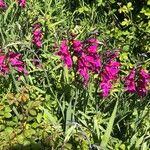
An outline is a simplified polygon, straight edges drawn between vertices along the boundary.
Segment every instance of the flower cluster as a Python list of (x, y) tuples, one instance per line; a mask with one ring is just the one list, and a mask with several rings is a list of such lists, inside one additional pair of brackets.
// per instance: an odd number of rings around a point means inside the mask
[(130, 93), (134, 93), (136, 90), (135, 77), (136, 71), (134, 67), (130, 72), (128, 76), (125, 77), (125, 90), (129, 92)]
[[(68, 66), (69, 70), (72, 66), (72, 64), (73, 64), (71, 55), (74, 56), (76, 56), (77, 60), (75, 64), (74, 65), (77, 70), (76, 70), (81, 77), (82, 77), (84, 85), (87, 85), (90, 77), (90, 74), (98, 74), (101, 78), (100, 87), (102, 90), (102, 96), (108, 96), (110, 90), (112, 86), (112, 81), (116, 80), (118, 77), (119, 68), (120, 64), (119, 62), (115, 61), (115, 59), (117, 56), (117, 52), (112, 52), (108, 55), (108, 53), (109, 52), (105, 53), (109, 56), (107, 56), (107, 63), (104, 64), (106, 65), (102, 65), (103, 60), (98, 52), (98, 47), (100, 43), (96, 38), (89, 38), (87, 39), (83, 42), (79, 40), (75, 39), (75, 35), (71, 40), (72, 41), (63, 40), (60, 46), (60, 49), (58, 53), (57, 54), (62, 57), (61, 58), (66, 66)], [(70, 42), (71, 47), (69, 48), (67, 43), (68, 43)], [(111, 61), (110, 59), (111, 57)]]
[(130, 72), (128, 76), (125, 77), (125, 90), (130, 93), (136, 93), (140, 96), (142, 96), (142, 97), (146, 95), (148, 91), (148, 85), (150, 82), (150, 76), (147, 71), (148, 70), (146, 70), (141, 67), (138, 69), (133, 68)]
[(71, 55), (69, 51), (68, 44), (67, 40), (63, 40), (60, 46), (59, 52), (57, 53), (61, 58), (64, 62), (65, 66), (67, 66), (69, 68), (73, 67), (72, 66), (72, 60)]
[(26, 0), (17, 0), (19, 6), (23, 8), (27, 7), (26, 6)]
[(6, 54), (2, 53), (2, 51), (1, 49), (0, 56), (0, 74), (4, 76), (8, 74), (10, 70), (10, 65), (13, 69), (14, 67), (18, 72), (19, 73), (28, 74), (27, 70), (25, 69), (25, 65), (21, 57), (23, 56), (19, 53), (13, 52), (14, 51), (9, 51), (8, 54)]
[(90, 38), (86, 40), (83, 42), (79, 40), (74, 39), (75, 37), (75, 35), (71, 41), (71, 46), (73, 50), (74, 55), (76, 56), (78, 60), (77, 61), (77, 71), (81, 76), (85, 85), (88, 83), (89, 77), (89, 72), (95, 73), (99, 73), (101, 66), (101, 62), (100, 57), (97, 51), (99, 43), (97, 39), (95, 38)]
[(42, 46), (42, 36), (41, 25), (38, 23), (37, 23), (33, 25), (33, 43), (37, 48), (41, 48)]
[(117, 56), (116, 54), (115, 56), (116, 52), (106, 52), (107, 57), (106, 60), (105, 65), (103, 65), (103, 67), (102, 71), (100, 75), (101, 77), (101, 81), (99, 85), (102, 90), (102, 95), (103, 97), (107, 97), (108, 96), (110, 91), (112, 87), (112, 82), (117, 80), (118, 78), (118, 74), (120, 70), (120, 63), (115, 60)]
[[(61, 58), (64, 63), (64, 65), (68, 67), (70, 70), (73, 66), (76, 72), (80, 75), (83, 80), (83, 84), (86, 85), (88, 84), (90, 77), (91, 74), (95, 74), (98, 75), (99, 79), (99, 86), (101, 90), (100, 96), (105, 97), (109, 96), (110, 91), (113, 87), (113, 83), (116, 82), (119, 78), (119, 74), (121, 65), (119, 61), (117, 61), (117, 57), (119, 56), (120, 52), (120, 50), (110, 51), (106, 51), (102, 53), (98, 52), (98, 48), (101, 43), (103, 42), (99, 42), (96, 38), (89, 38), (84, 41), (79, 41), (81, 40), (76, 39), (76, 35), (73, 34), (72, 38), (70, 40), (66, 40), (66, 39), (62, 41), (58, 52), (57, 53)], [(148, 84), (150, 81), (150, 77), (146, 70), (142, 68), (138, 69), (133, 68), (129, 74), (129, 75), (124, 78), (125, 80), (125, 91), (129, 92), (130, 93), (138, 93), (139, 96), (144, 96), (147, 94), (148, 90)], [(76, 61), (72, 61), (74, 56), (77, 58)]]

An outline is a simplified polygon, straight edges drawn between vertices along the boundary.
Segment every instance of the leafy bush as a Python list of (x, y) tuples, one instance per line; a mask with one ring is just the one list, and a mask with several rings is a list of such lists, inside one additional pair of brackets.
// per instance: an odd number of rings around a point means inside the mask
[(73, 1), (65, 0), (36, 0), (24, 1), (0, 0), (0, 81), (1, 86), (0, 95), (1, 99), (0, 104), (0, 149), (69, 149), (81, 150), (106, 149), (118, 150), (135, 149), (148, 150), (150, 146), (150, 119), (149, 87), (150, 77), (147, 71), (150, 69), (149, 63), (150, 41), (149, 0), (141, 1), (137, 1), (93, 0), (94, 1), (84, 0)]

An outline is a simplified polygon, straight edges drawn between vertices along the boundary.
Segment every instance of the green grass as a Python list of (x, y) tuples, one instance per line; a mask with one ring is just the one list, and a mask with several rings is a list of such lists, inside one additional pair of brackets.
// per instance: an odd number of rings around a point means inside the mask
[[(17, 6), (16, 2), (10, 0), (6, 0), (8, 7), (5, 11), (0, 10), (0, 47), (5, 54), (10, 50), (21, 53), (26, 64), (29, 75), (25, 76), (21, 76), (20, 80), (17, 80), (18, 75), (13, 69), (7, 77), (0, 76), (0, 83), (1, 87), (0, 92), (0, 149), (31, 149), (72, 150), (86, 150), (90, 149), (107, 150), (148, 150), (150, 146), (150, 112), (149, 93), (146, 97), (141, 98), (134, 94), (130, 94), (123, 92), (123, 83), (122, 78), (128, 74), (128, 70), (133, 66), (140, 64), (150, 70), (148, 55), (149, 56), (149, 36), (150, 31), (148, 9), (149, 4), (144, 1), (142, 6), (138, 7), (133, 1), (132, 8), (124, 9), (122, 8), (128, 7), (127, 2), (121, 1), (120, 7), (115, 0), (104, 1), (96, 0), (92, 2), (81, 0), (76, 1), (62, 0), (31, 0), (27, 1), (27, 6), (23, 9)], [(77, 38), (83, 40), (95, 31), (98, 32), (97, 38), (106, 45), (99, 48), (100, 52), (110, 49), (116, 49), (121, 48), (121, 54), (119, 59), (121, 63), (121, 77), (118, 88), (114, 88), (109, 97), (105, 99), (101, 98), (96, 94), (97, 90), (98, 82), (94, 81), (94, 77), (91, 78), (89, 84), (85, 89), (76, 79), (76, 73), (72, 70), (65, 69), (59, 57), (54, 54), (59, 50), (54, 48), (55, 43), (59, 45), (64, 38), (69, 38), (69, 32), (77, 33)], [(41, 22), (43, 34), (43, 43), (42, 48), (38, 49), (32, 44), (32, 25), (37, 22)], [(39, 68), (33, 65), (32, 60), (36, 56), (40, 61), (43, 67)], [(123, 26), (122, 24), (125, 17), (132, 22), (128, 25), (125, 21)], [(146, 54), (147, 57), (138, 56), (142, 53)], [(123, 9), (121, 15), (119, 11), (121, 8)], [(139, 11), (143, 9), (143, 13)]]

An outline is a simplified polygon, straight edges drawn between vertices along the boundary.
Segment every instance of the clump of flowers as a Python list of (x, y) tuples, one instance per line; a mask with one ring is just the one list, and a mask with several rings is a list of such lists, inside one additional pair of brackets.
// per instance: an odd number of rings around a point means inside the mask
[(65, 65), (66, 66), (70, 69), (72, 66), (72, 60), (71, 55), (69, 51), (69, 49), (67, 43), (68, 43), (67, 40), (63, 40), (60, 46), (59, 51), (57, 54), (60, 56), (63, 61)]
[(27, 74), (28, 73), (25, 68), (24, 62), (22, 60), (22, 55), (20, 53), (16, 53), (12, 51), (9, 51), (8, 54), (8, 61), (13, 68), (16, 68), (19, 73)]
[[(64, 65), (68, 67), (70, 70), (73, 66), (73, 68), (82, 79), (82, 83), (86, 86), (87, 85), (92, 74), (96, 76), (96, 80), (98, 75), (99, 79), (99, 86), (101, 90), (100, 96), (104, 97), (108, 97), (110, 92), (113, 87), (113, 84), (118, 81), (121, 64), (120, 63), (117, 59), (120, 53), (120, 50), (108, 51), (108, 50), (104, 52), (98, 52), (98, 50), (99, 46), (104, 43), (98, 41), (98, 39), (91, 37), (83, 41), (76, 39), (76, 35), (72, 34), (70, 39), (66, 41), (66, 39), (62, 41), (58, 52), (57, 53), (61, 58), (64, 63)], [(129, 75), (124, 78), (125, 80), (125, 91), (126, 91), (130, 93), (138, 93), (139, 96), (144, 96), (147, 94), (148, 90), (148, 84), (150, 81), (150, 77), (147, 71), (142, 68), (138, 69), (133, 68), (129, 74)], [(76, 59), (72, 60), (74, 56)]]
[(136, 90), (136, 86), (135, 79), (136, 71), (134, 67), (129, 74), (129, 75), (125, 77), (125, 90), (130, 93), (134, 93)]
[(77, 40), (73, 39), (72, 42), (72, 47), (74, 51), (77, 55), (81, 54), (83, 46), (83, 43), (79, 40)]
[(82, 55), (79, 59), (78, 57), (77, 66), (77, 71), (83, 79), (84, 86), (85, 85), (87, 85), (89, 78), (89, 71), (86, 60), (85, 61), (85, 57), (83, 53)]
[(27, 7), (26, 6), (26, 0), (17, 0), (19, 6), (23, 8)]
[(120, 63), (115, 60), (119, 53), (117, 52), (119, 51), (109, 52), (111, 51), (106, 51), (105, 54), (105, 63), (104, 61), (105, 65), (104, 63), (103, 68), (100, 74), (101, 80), (101, 81), (99, 85), (102, 90), (102, 95), (103, 97), (107, 97), (108, 96), (110, 91), (112, 87), (112, 83), (118, 79), (118, 74), (120, 70)]
[(146, 95), (148, 91), (148, 85), (150, 82), (150, 76), (147, 71), (148, 70), (146, 70), (141, 67), (136, 69), (134, 67), (126, 78), (125, 76), (125, 90), (130, 93), (136, 93), (140, 96), (142, 97)]
[(38, 48), (41, 48), (42, 46), (42, 34), (41, 25), (38, 23), (37, 23), (33, 25), (33, 33), (32, 31), (33, 36), (33, 40), (32, 40), (34, 45)]
[(98, 45), (98, 40), (94, 38), (90, 38), (83, 42), (79, 40), (77, 40), (73, 38), (71, 42), (72, 44), (71, 46), (75, 55), (77, 58), (77, 71), (83, 79), (84, 86), (85, 85), (87, 85), (89, 78), (89, 72), (96, 73), (98, 73), (100, 70), (101, 66), (101, 62), (100, 57), (97, 51)]
[(16, 70), (17, 70), (20, 75), (20, 73), (24, 74), (28, 74), (27, 70), (25, 68), (25, 64), (22, 60), (22, 55), (20, 53), (12, 52), (14, 51), (10, 51), (6, 54), (3, 54), (1, 51), (0, 56), (0, 74), (4, 76), (8, 74), (10, 70), (10, 66)]
[(142, 68), (140, 68), (139, 73), (139, 80), (137, 81), (137, 85), (136, 89), (139, 96), (145, 96), (147, 94), (148, 90), (148, 85), (150, 81), (150, 77), (147, 71)]
[(4, 0), (0, 0), (0, 9), (6, 9), (7, 6)]

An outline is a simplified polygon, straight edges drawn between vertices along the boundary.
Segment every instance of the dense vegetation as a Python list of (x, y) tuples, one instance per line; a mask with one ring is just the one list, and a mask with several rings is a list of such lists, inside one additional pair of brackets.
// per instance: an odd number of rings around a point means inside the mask
[(149, 92), (150, 86), (150, 74), (149, 76), (150, 67), (150, 0), (91, 0), (15, 0), (0, 0), (0, 83), (1, 87), (0, 92), (0, 149), (31, 149), (35, 150), (42, 149), (57, 150), (61, 149), (68, 150), (103, 150), (107, 149), (114, 150), (148, 150), (150, 146), (150, 96)]

